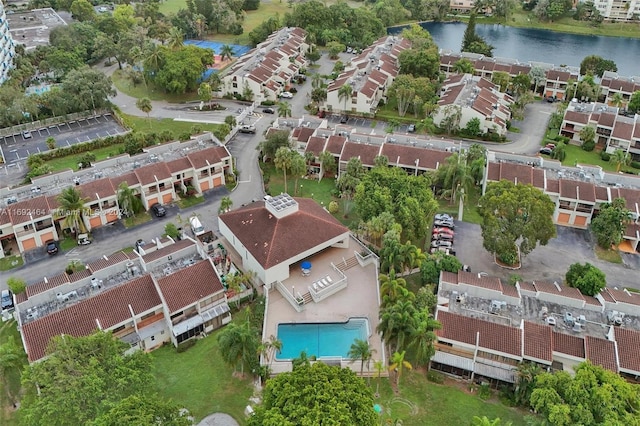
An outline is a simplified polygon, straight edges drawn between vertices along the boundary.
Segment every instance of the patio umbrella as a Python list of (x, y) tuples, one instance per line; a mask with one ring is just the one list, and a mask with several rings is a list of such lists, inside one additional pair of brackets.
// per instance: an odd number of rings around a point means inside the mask
[(307, 261), (305, 261), (301, 263), (301, 268), (303, 269), (307, 269), (307, 270), (311, 269), (312, 265), (311, 262)]

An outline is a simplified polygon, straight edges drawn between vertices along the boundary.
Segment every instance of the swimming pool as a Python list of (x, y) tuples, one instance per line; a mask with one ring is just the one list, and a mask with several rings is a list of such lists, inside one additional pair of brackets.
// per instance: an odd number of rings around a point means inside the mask
[(351, 346), (355, 339), (368, 340), (369, 328), (367, 318), (352, 318), (344, 323), (318, 323), (284, 324), (278, 324), (277, 337), (282, 343), (282, 351), (276, 355), (276, 360), (287, 360), (299, 357), (301, 352), (305, 351), (307, 356), (326, 357), (339, 357), (346, 358)]

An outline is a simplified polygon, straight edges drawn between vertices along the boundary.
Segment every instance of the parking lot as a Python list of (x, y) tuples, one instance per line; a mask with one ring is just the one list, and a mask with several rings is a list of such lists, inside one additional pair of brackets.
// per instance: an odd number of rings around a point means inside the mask
[[(363, 129), (363, 131), (367, 131), (375, 130), (376, 134), (385, 134), (388, 123), (360, 117), (347, 117), (347, 123), (342, 123), (342, 114), (330, 114), (325, 117), (333, 126), (342, 124)], [(407, 133), (409, 124), (401, 124), (393, 131), (396, 133)]]
[(62, 147), (69, 146), (103, 137), (112, 136), (125, 132), (124, 128), (118, 124), (110, 114), (106, 114), (79, 120), (50, 126), (34, 130), (28, 133), (19, 133), (0, 139), (5, 160), (8, 164), (25, 160), (29, 155), (49, 150), (45, 141), (51, 136), (56, 140), (56, 147)]

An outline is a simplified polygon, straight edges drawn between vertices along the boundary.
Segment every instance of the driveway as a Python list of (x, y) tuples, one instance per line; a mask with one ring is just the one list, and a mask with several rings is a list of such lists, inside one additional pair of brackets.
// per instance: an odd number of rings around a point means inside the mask
[(556, 111), (557, 104), (551, 103), (544, 101), (535, 101), (525, 106), (525, 114), (526, 119), (522, 121), (512, 121), (512, 124), (520, 130), (519, 133), (508, 132), (507, 139), (512, 142), (501, 147), (493, 146), (492, 149), (508, 152), (526, 154), (536, 154), (540, 148), (540, 144), (546, 131), (551, 114)]
[[(570, 264), (588, 262), (599, 268), (606, 274), (608, 286), (629, 287), (640, 289), (640, 282), (638, 282), (636, 268), (628, 264), (620, 265), (602, 261), (597, 258), (593, 250), (594, 244), (588, 231), (566, 227), (556, 226), (558, 236), (548, 242), (547, 246), (539, 246), (523, 259), (521, 269), (514, 271), (498, 267), (494, 262), (492, 256), (483, 248), (481, 230), (479, 225), (456, 221), (456, 250), (458, 259), (464, 264), (471, 266), (473, 273), (486, 272), (491, 276), (496, 276), (506, 281), (515, 273), (527, 281), (541, 280), (562, 283)], [(628, 255), (633, 259), (634, 265), (639, 266), (637, 256)]]

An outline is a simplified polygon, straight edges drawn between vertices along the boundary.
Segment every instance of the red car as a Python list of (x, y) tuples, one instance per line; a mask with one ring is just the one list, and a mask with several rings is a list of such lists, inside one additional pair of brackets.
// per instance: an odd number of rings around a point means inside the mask
[(451, 229), (443, 227), (439, 227), (441, 228), (433, 228), (432, 234), (445, 234), (445, 233), (453, 236), (454, 235), (454, 231)]

